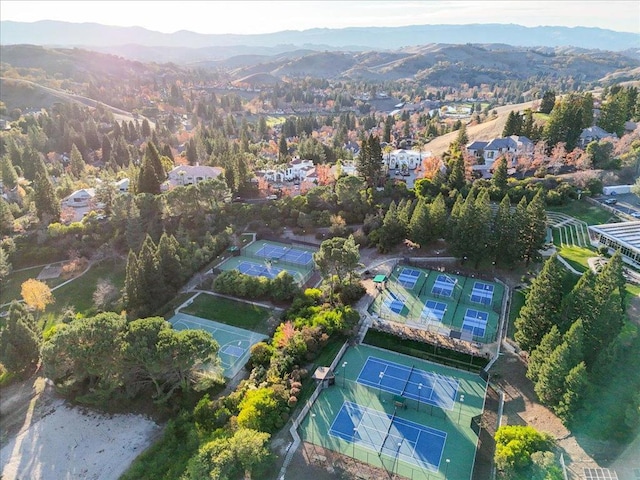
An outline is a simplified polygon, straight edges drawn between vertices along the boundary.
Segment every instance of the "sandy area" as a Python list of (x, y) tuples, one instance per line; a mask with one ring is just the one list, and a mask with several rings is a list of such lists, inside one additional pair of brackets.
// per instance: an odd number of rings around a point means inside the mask
[(6, 480), (30, 479), (35, 480), (64, 480), (69, 479), (114, 480), (124, 473), (134, 459), (151, 444), (162, 429), (152, 421), (140, 415), (108, 415), (68, 405), (64, 400), (55, 397), (51, 388), (44, 385), (44, 380), (40, 378), (26, 385), (7, 389), (2, 392), (2, 440), (0, 454), (1, 479)]

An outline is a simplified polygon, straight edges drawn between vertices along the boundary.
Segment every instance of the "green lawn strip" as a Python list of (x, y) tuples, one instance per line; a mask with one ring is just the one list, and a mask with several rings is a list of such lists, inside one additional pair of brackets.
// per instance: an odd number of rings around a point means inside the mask
[(58, 315), (66, 308), (71, 307), (78, 313), (85, 315), (90, 315), (94, 313), (93, 296), (99, 279), (105, 279), (110, 280), (119, 291), (124, 287), (125, 271), (125, 267), (124, 263), (115, 264), (109, 261), (92, 266), (88, 272), (53, 292), (55, 303), (47, 308), (46, 312)]
[(370, 329), (367, 333), (363, 343), (375, 346), (396, 352), (458, 368), (464, 369), (476, 372), (480, 371), (488, 362), (487, 358), (478, 357), (474, 357), (470, 355), (430, 345), (423, 342), (407, 339), (403, 339), (391, 334)]
[(547, 207), (548, 211), (563, 213), (583, 221), (589, 225), (595, 225), (620, 221), (619, 219), (603, 208), (589, 203), (585, 200), (572, 200), (568, 204), (560, 206), (551, 206)]
[(260, 333), (269, 334), (269, 329), (267, 321), (272, 314), (270, 310), (250, 304), (206, 294), (201, 294), (194, 299), (193, 303), (181, 310), (182, 312), (226, 324)]
[(558, 248), (558, 252), (572, 267), (578, 271), (583, 272), (589, 268), (588, 263), (589, 258), (598, 256), (597, 252), (584, 247), (570, 246), (565, 245), (565, 246)]
[(25, 270), (14, 272), (9, 275), (5, 284), (0, 291), (0, 304), (8, 303), (12, 301), (21, 299), (21, 285), (27, 280), (36, 278), (42, 269), (44, 267), (36, 267)]
[(629, 295), (634, 296), (640, 296), (640, 285), (638, 285), (627, 283), (626, 285), (626, 289)]

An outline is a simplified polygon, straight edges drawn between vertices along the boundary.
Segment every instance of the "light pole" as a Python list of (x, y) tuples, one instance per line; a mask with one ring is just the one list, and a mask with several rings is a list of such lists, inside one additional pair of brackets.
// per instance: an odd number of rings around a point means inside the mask
[(418, 403), (418, 407), (417, 409), (418, 413), (420, 409), (421, 395), (422, 383), (419, 383), (418, 388), (418, 398), (419, 396)]
[(458, 424), (460, 421), (462, 405), (464, 401), (464, 396), (465, 395), (461, 394), (459, 402), (460, 403), (459, 408)]
[(310, 442), (314, 445), (315, 445), (314, 432), (314, 426), (316, 414), (312, 413), (311, 414), (311, 420), (310, 425), (312, 442)]
[(447, 458), (446, 460), (445, 471), (445, 479), (447, 478), (447, 474), (449, 465), (450, 463), (450, 459)]
[(343, 371), (343, 388), (345, 387), (345, 383), (346, 381), (345, 377), (346, 373), (346, 367), (348, 363), (347, 361), (344, 361), (342, 365)]
[(381, 384), (384, 374), (384, 372), (380, 372), (379, 375), (379, 399), (381, 396)]
[(402, 439), (397, 445), (398, 445), (398, 448), (396, 454), (396, 476), (398, 475), (399, 465), (399, 451), (401, 447), (402, 443)]

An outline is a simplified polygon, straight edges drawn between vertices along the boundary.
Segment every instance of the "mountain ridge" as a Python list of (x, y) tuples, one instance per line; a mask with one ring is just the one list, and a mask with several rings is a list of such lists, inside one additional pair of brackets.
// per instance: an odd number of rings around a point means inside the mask
[(529, 27), (513, 24), (419, 25), (397, 27), (369, 27), (319, 28), (304, 30), (291, 30), (262, 34), (205, 34), (182, 30), (171, 33), (156, 32), (142, 27), (119, 27), (93, 23), (76, 23), (46, 20), (35, 22), (0, 21), (0, 44), (5, 45), (29, 43), (50, 46), (101, 47), (101, 49), (129, 44), (151, 47), (183, 47), (187, 48), (230, 47), (274, 48), (280, 45), (289, 45), (299, 48), (310, 47), (347, 50), (394, 49), (428, 43), (483, 43), (490, 39), (492, 43), (502, 43), (524, 47), (551, 47), (566, 46), (617, 51), (638, 47), (640, 43), (640, 34), (614, 31), (595, 27), (567, 27), (549, 26)]

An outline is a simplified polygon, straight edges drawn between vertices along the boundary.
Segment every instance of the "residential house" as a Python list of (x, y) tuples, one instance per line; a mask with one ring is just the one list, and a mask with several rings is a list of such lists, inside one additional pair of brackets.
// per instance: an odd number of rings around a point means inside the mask
[(66, 206), (75, 208), (86, 207), (93, 203), (93, 200), (95, 196), (95, 188), (87, 188), (85, 189), (81, 189), (74, 192), (63, 200), (63, 205)]
[(581, 133), (579, 139), (579, 145), (584, 148), (593, 141), (599, 141), (605, 138), (617, 138), (617, 134), (607, 132), (600, 127), (596, 126), (591, 126), (593, 127), (585, 128)]
[(534, 143), (526, 137), (513, 135), (505, 138), (495, 138), (488, 141), (478, 140), (470, 143), (466, 146), (467, 152), (478, 160), (478, 165), (474, 165), (480, 170), (490, 170), (494, 161), (506, 154), (512, 154), (512, 162), (515, 162), (517, 156), (524, 154), (533, 154)]
[(167, 181), (163, 184), (163, 188), (167, 189), (179, 186), (191, 185), (199, 183), (206, 180), (211, 180), (220, 176), (223, 172), (222, 168), (216, 167), (196, 165), (195, 166), (187, 165), (181, 165), (174, 168), (169, 172)]
[(118, 181), (114, 184), (120, 193), (127, 193), (129, 190), (130, 181), (127, 177)]
[(418, 151), (401, 149), (396, 149), (385, 155), (383, 155), (383, 162), (389, 170), (400, 170), (405, 171), (410, 170), (414, 170), (421, 165), (423, 157), (423, 153)]

